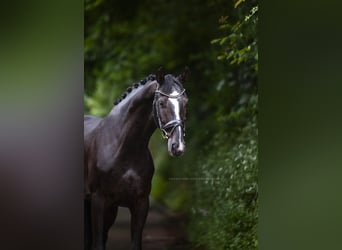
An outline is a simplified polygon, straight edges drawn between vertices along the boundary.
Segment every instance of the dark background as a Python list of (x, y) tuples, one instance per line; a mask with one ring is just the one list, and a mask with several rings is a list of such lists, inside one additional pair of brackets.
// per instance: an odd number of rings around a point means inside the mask
[[(83, 219), (83, 198), (82, 177), (78, 173), (82, 171), (83, 83), (83, 2), (58, 1), (42, 4), (37, 1), (26, 3), (11, 1), (10, 4), (2, 3), (1, 13), (0, 78), (1, 141), (0, 164), (1, 209), (0, 218), (3, 249), (82, 249)], [(289, 1), (280, 3), (270, 2), (260, 4), (258, 33), (259, 63), (258, 151), (259, 187), (259, 201), (258, 240), (260, 249), (334, 249), (340, 247), (341, 221), (340, 179), (341, 171), (341, 99), (340, 46), (342, 38), (339, 31), (340, 4), (336, 1), (327, 1), (320, 4), (309, 1)], [(164, 66), (171, 71), (179, 71), (188, 60)], [(145, 69), (137, 75), (131, 75), (128, 84), (154, 69)], [(225, 31), (217, 31), (217, 38), (225, 36)], [(186, 3), (179, 3), (179, 9)]]

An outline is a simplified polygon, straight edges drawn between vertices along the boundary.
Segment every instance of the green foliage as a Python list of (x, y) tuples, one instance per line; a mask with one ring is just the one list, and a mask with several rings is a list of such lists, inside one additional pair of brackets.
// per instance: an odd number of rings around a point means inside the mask
[[(212, 88), (212, 84), (222, 78), (222, 72), (215, 59), (214, 52), (210, 45), (210, 40), (219, 33), (213, 28), (217, 21), (217, 5), (210, 5), (210, 1), (189, 0), (186, 5), (182, 0), (169, 1), (171, 2), (146, 0), (142, 1), (114, 1), (103, 0), (93, 1), (87, 0), (85, 6), (85, 106), (85, 111), (92, 114), (105, 115), (113, 102), (127, 86), (154, 72), (161, 66), (165, 67), (168, 71), (178, 73), (187, 65), (191, 68), (191, 82), (186, 86), (189, 92), (193, 91), (195, 95), (202, 95)], [(198, 98), (193, 98), (195, 105)]]
[[(241, 13), (239, 18), (234, 22), (234, 18), (228, 18), (228, 16), (222, 16), (219, 20), (220, 24), (220, 28), (227, 33), (225, 36), (215, 39), (210, 42), (213, 44), (219, 44), (223, 49), (222, 53), (218, 57), (219, 61), (224, 59), (229, 61), (231, 65), (241, 65), (242, 63), (246, 66), (251, 68), (251, 73), (256, 74), (258, 70), (258, 61), (257, 38), (256, 33), (258, 18), (258, 7), (253, 1), (249, 1), (248, 4), (241, 4), (242, 0), (238, 0), (235, 5), (235, 8), (240, 7), (242, 9), (237, 13)], [(232, 21), (229, 19), (233, 19)]]
[[(257, 171), (257, 119), (256, 121), (257, 100), (257, 96), (252, 96), (248, 104), (221, 118), (228, 122), (228, 123), (221, 127), (224, 129), (217, 133), (204, 153), (205, 157), (201, 157), (198, 162), (198, 171), (200, 175), (206, 181), (197, 181), (194, 186), (194, 195), (193, 200), (190, 230), (192, 240), (197, 243), (196, 246), (203, 246), (209, 249), (257, 249), (257, 238), (256, 234), (258, 198)], [(239, 123), (238, 127), (234, 126)]]
[[(217, 88), (219, 92), (227, 98), (227, 91), (232, 94), (230, 98), (234, 101), (228, 106), (232, 109), (227, 113), (227, 106), (222, 106), (217, 109), (214, 116), (216, 120), (215, 132), (211, 134), (211, 139), (207, 147), (203, 149), (197, 162), (190, 172), (196, 172), (206, 181), (196, 181), (192, 187), (191, 209), (189, 230), (191, 239), (199, 249), (257, 249), (258, 190), (257, 179), (258, 174), (257, 161), (257, 86), (258, 58), (256, 28), (258, 19), (257, 15), (258, 7), (255, 2), (251, 1), (246, 2), (239, 0), (229, 14), (219, 19), (220, 30), (225, 33), (221, 38), (211, 40), (211, 44), (218, 44), (221, 52), (217, 59), (229, 62), (228, 68), (232, 73), (220, 82)], [(226, 82), (229, 87), (225, 87)]]

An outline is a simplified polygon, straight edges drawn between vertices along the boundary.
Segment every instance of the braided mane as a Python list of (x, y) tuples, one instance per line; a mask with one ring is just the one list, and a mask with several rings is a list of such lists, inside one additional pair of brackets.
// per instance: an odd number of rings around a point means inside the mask
[(119, 98), (118, 97), (114, 103), (114, 105), (117, 105), (129, 95), (133, 90), (138, 88), (138, 87), (146, 84), (147, 82), (152, 81), (156, 79), (156, 76), (152, 74), (150, 74), (150, 75), (139, 81), (139, 83), (136, 83), (129, 87), (127, 89)]

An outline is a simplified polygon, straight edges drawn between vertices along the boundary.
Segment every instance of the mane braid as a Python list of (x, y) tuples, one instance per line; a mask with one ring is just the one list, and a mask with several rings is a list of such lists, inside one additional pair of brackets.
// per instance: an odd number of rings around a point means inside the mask
[(133, 90), (138, 88), (138, 87), (146, 84), (147, 82), (152, 81), (156, 79), (156, 76), (151, 74), (150, 75), (139, 81), (139, 83), (136, 83), (129, 87), (127, 89), (119, 98), (118, 97), (114, 103), (114, 105), (117, 105), (129, 95)]

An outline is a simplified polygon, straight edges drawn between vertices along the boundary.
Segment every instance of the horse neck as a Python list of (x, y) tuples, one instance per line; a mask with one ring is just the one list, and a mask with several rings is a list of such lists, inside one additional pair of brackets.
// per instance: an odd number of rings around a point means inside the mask
[(113, 108), (106, 118), (114, 128), (111, 129), (116, 130), (116, 138), (122, 146), (129, 145), (129, 148), (136, 147), (141, 149), (142, 146), (148, 146), (149, 140), (156, 128), (152, 113), (154, 94), (157, 87), (157, 81), (152, 81), (132, 91), (126, 98)]

